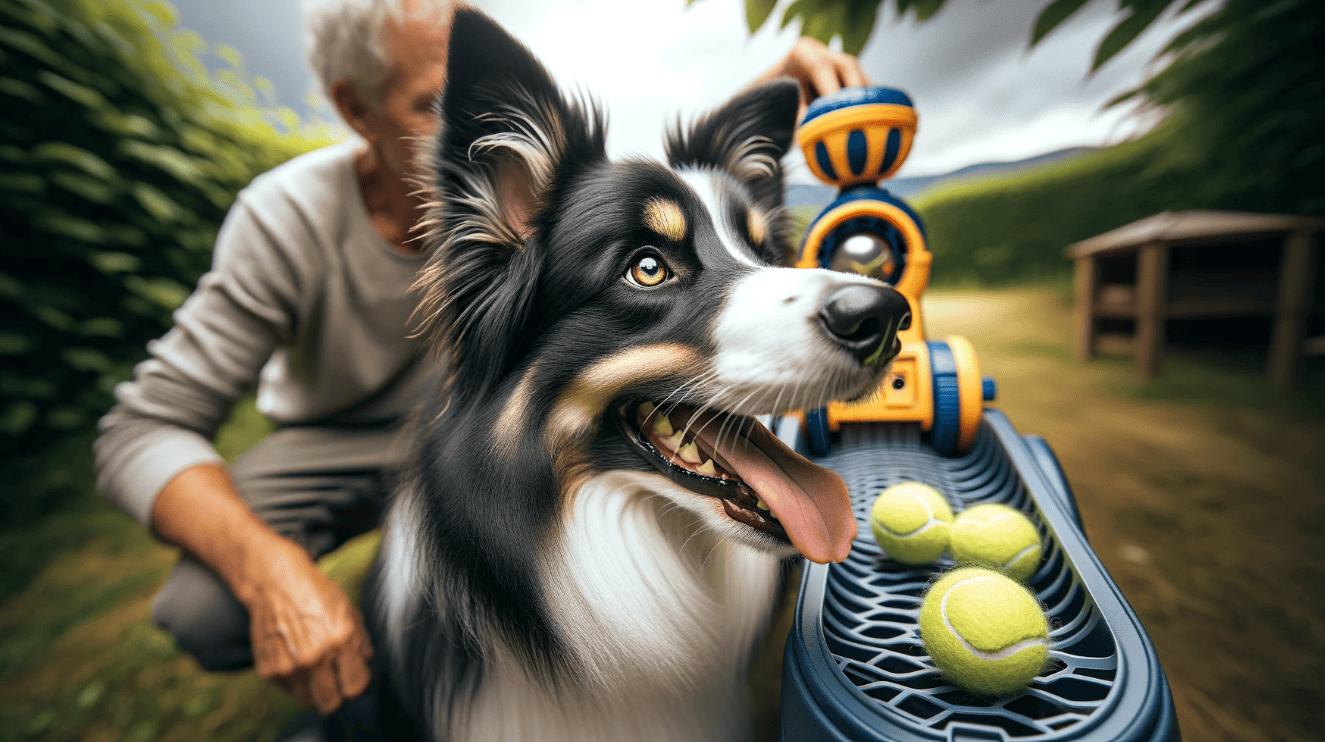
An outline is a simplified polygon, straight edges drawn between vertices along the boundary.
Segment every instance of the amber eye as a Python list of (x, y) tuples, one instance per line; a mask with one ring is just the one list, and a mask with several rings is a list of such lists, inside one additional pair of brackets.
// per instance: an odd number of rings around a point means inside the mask
[(642, 287), (653, 287), (659, 285), (668, 278), (669, 273), (665, 265), (654, 256), (646, 255), (638, 259), (631, 267), (627, 275), (631, 282)]

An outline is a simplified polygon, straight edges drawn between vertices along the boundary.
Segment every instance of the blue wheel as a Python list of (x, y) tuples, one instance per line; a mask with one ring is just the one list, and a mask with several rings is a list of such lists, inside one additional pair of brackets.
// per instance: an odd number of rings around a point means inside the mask
[(822, 407), (806, 411), (806, 434), (808, 447), (811, 454), (817, 457), (827, 456), (829, 450), (830, 442), (830, 434), (826, 408)]
[(960, 429), (960, 399), (956, 363), (948, 343), (944, 341), (928, 341), (933, 387), (933, 422), (931, 430), (931, 442), (937, 452), (945, 456), (951, 456), (957, 452)]

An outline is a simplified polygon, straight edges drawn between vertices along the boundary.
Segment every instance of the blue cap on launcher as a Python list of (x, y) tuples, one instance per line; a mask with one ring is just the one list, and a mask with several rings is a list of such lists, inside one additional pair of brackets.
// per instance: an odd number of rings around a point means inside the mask
[(920, 281), (902, 282), (911, 255), (925, 251), (926, 234), (920, 218), (905, 202), (878, 186), (880, 181), (891, 176), (905, 162), (914, 140), (918, 117), (910, 97), (900, 90), (883, 87), (853, 87), (815, 100), (808, 108), (796, 137), (812, 172), (823, 181), (840, 189), (838, 197), (807, 226), (798, 265), (820, 267), (872, 276), (916, 297), (927, 282), (927, 270), (912, 277)]
[(847, 88), (814, 101), (807, 110), (798, 137), (808, 163), (817, 177), (825, 182), (841, 187), (878, 181), (891, 176), (902, 164), (909, 153), (916, 129), (917, 116), (910, 97), (893, 88), (872, 87), (868, 88)]

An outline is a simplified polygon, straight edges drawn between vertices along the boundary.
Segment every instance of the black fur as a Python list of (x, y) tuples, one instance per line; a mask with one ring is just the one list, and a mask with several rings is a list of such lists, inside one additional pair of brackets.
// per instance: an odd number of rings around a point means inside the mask
[[(595, 107), (565, 98), (530, 52), (479, 12), (459, 9), (453, 22), (447, 83), (437, 108), (442, 124), (433, 152), (435, 175), (429, 264), (420, 278), (427, 297), (421, 307), (450, 363), (433, 396), (421, 404), (409, 487), (422, 505), (423, 570), (414, 614), (397, 637), (411, 650), (390, 672), (385, 704), (399, 703), (418, 727), (434, 700), (428, 678), (446, 677), (446, 704), (460, 703), (484, 676), (479, 636), (498, 630), (548, 686), (575, 681), (578, 670), (548, 614), (538, 575), (539, 550), (556, 533), (566, 494), (561, 454), (594, 471), (627, 468), (649, 470), (649, 465), (606, 428), (549, 454), (545, 430), (557, 396), (588, 364), (630, 347), (665, 341), (705, 350), (705, 327), (733, 276), (746, 269), (722, 247), (704, 209), (674, 172), (656, 163), (609, 163), (604, 150), (604, 117)], [(759, 208), (770, 216), (769, 254), (781, 255), (786, 225), (781, 221), (782, 173), (777, 163), (790, 145), (798, 96), (792, 83), (776, 83), (747, 92), (667, 143), (670, 164), (728, 171), (725, 195), (740, 231), (745, 231), (744, 210)], [(684, 240), (671, 242), (651, 231), (641, 219), (647, 203), (661, 196), (681, 205), (691, 227)], [(538, 390), (521, 414), (522, 431), (508, 456), (493, 450), (501, 414), (527, 375)], [(642, 248), (660, 256), (680, 280), (647, 292), (623, 284), (622, 277)], [(483, 147), (495, 137), (529, 135), (531, 127), (547, 135), (545, 179), (510, 146)], [(513, 192), (531, 195), (528, 225), (514, 224), (493, 209), (491, 193)], [(630, 391), (641, 397), (667, 395), (685, 379), (668, 377)], [(380, 562), (365, 589), (369, 607), (382, 599), (386, 575)], [(773, 162), (771, 171), (729, 167), (753, 155)], [(380, 646), (389, 628), (371, 621), (370, 628)]]

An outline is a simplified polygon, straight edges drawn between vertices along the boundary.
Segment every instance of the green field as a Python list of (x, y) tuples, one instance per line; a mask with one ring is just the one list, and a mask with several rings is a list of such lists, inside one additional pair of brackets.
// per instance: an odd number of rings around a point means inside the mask
[[(1066, 246), (1163, 211), (1236, 208), (1236, 195), (1203, 189), (1201, 170), (1170, 163), (1167, 158), (1180, 134), (1172, 125), (1162, 125), (1141, 138), (1104, 149), (1085, 152), (1047, 164), (947, 180), (908, 198), (926, 226), (928, 248), (934, 256), (930, 285), (948, 287), (1021, 285), (1028, 282), (1057, 281), (1070, 275), (1071, 266), (1064, 256)], [(798, 231), (816, 217), (816, 207), (793, 208), (793, 221)]]

